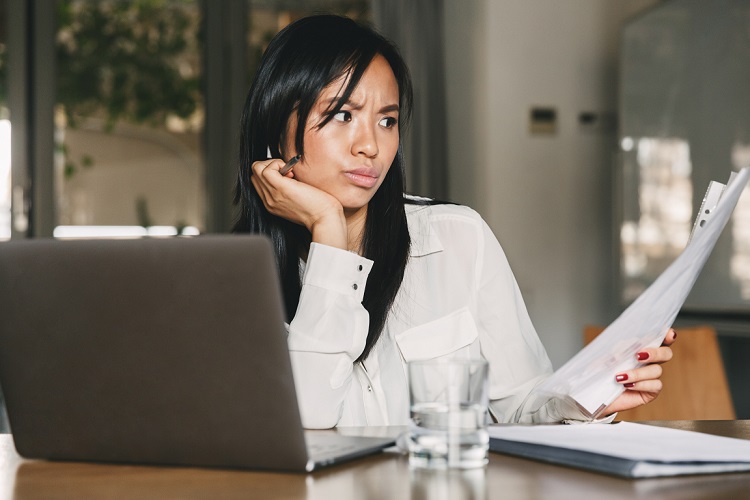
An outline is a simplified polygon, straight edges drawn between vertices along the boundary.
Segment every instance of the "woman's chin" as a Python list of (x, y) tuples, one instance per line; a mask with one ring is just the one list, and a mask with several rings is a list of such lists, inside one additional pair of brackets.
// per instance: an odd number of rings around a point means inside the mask
[(344, 209), (345, 213), (356, 212), (369, 204), (376, 191), (375, 189), (367, 190), (358, 189), (357, 192), (342, 193), (339, 195), (332, 193), (331, 194), (338, 199)]
[(340, 200), (346, 216), (350, 216), (351, 215), (359, 212), (366, 208), (368, 204), (372, 197), (369, 197), (365, 200)]

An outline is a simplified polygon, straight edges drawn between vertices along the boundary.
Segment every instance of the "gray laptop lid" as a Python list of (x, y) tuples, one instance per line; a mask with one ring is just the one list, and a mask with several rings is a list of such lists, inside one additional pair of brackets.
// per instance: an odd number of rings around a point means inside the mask
[(260, 236), (207, 236), (195, 238), (65, 241), (37, 240), (3, 243), (0, 247), (0, 377), (16, 447), (21, 455), (32, 458), (291, 470), (311, 470), (294, 389), (283, 320), (281, 297), (270, 243)]

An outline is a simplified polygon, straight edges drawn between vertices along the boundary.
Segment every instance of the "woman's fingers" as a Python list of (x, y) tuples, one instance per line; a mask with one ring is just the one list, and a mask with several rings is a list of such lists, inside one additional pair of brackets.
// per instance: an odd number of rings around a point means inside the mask
[(287, 213), (281, 207), (287, 204), (287, 195), (281, 188), (280, 182), (282, 177), (279, 172), (280, 168), (284, 165), (284, 161), (277, 159), (272, 159), (254, 162), (252, 166), (253, 174), (251, 177), (251, 181), (266, 207), (270, 212), (283, 217), (287, 217)]
[(268, 202), (271, 195), (267, 180), (263, 178), (263, 172), (267, 166), (266, 162), (255, 162), (252, 166), (253, 174), (251, 177), (251, 181), (262, 200), (264, 205), (268, 206)]
[(653, 348), (644, 348), (636, 354), (636, 359), (642, 363), (663, 363), (671, 360), (673, 356), (673, 352), (669, 346), (676, 340), (677, 334), (674, 329), (670, 329), (667, 333), (661, 347)]
[(252, 166), (253, 174), (267, 183), (274, 185), (273, 182), (280, 177), (279, 171), (284, 164), (283, 160), (275, 159), (267, 160), (254, 162)]
[(666, 346), (655, 348), (644, 348), (635, 355), (638, 362), (645, 363), (663, 363), (671, 360), (673, 356), (673, 352), (671, 348)]
[(660, 379), (663, 372), (661, 364), (672, 359), (673, 353), (669, 346), (676, 340), (677, 334), (673, 329), (669, 329), (661, 346), (656, 348), (644, 348), (636, 354), (636, 359), (643, 364), (637, 368), (619, 373), (615, 377), (616, 381), (624, 386), (625, 390), (605, 411), (605, 415), (634, 408), (654, 400), (663, 389), (663, 383)]
[(668, 346), (675, 342), (675, 341), (677, 337), (677, 332), (672, 328), (670, 328), (670, 329), (667, 333), (663, 342), (662, 345), (667, 346)]
[[(296, 180), (291, 170), (285, 177), (280, 174), (280, 170), (285, 164), (281, 159), (271, 159), (254, 162), (251, 167), (252, 171), (251, 181), (268, 212), (298, 224), (304, 225), (316, 238), (315, 227), (322, 228), (320, 221), (334, 221), (331, 225), (335, 227), (335, 238), (323, 237), (313, 241), (329, 244), (336, 243), (332, 246), (346, 247), (346, 226), (343, 214), (343, 208), (339, 200), (321, 188)], [(320, 236), (321, 230), (316, 235)]]
[(631, 382), (623, 384), (626, 389), (627, 390), (652, 393), (657, 394), (662, 390), (663, 386), (663, 382), (659, 379), (651, 379), (635, 382)]
[(646, 380), (652, 380), (659, 379), (663, 371), (661, 365), (657, 364), (650, 364), (631, 370), (630, 370), (617, 374), (615, 378), (616, 382), (623, 384), (640, 382)]

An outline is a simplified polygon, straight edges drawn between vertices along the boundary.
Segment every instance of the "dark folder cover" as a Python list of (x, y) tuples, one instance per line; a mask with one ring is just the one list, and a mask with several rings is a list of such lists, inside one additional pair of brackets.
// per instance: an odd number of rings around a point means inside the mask
[(615, 424), (554, 425), (523, 426), (519, 425), (490, 425), (490, 451), (626, 478), (639, 478), (746, 471), (750, 471), (750, 441), (701, 433), (626, 422)]
[(634, 472), (639, 461), (583, 451), (544, 445), (490, 438), (490, 451), (516, 456), (523, 458), (582, 469), (621, 477), (632, 478), (637, 477)]

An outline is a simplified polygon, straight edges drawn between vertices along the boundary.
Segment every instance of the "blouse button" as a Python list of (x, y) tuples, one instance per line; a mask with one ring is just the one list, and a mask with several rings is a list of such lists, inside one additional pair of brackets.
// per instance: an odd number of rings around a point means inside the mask
[(361, 271), (363, 270), (363, 266), (360, 264), (357, 269), (359, 270), (357, 271)]
[(359, 289), (358, 288), (358, 286), (356, 283), (352, 285), (352, 288), (355, 290)]
[(368, 392), (372, 392), (372, 388), (369, 384), (367, 388)]

